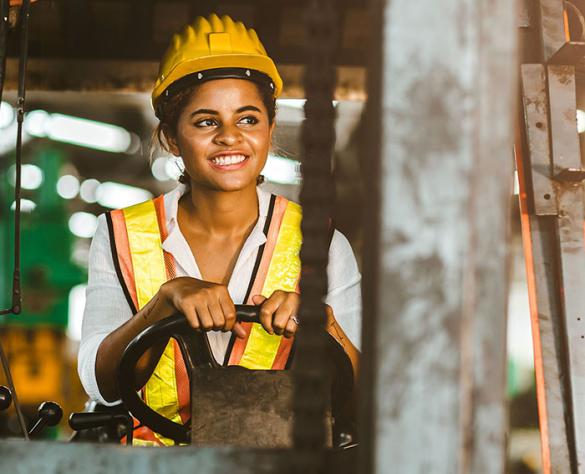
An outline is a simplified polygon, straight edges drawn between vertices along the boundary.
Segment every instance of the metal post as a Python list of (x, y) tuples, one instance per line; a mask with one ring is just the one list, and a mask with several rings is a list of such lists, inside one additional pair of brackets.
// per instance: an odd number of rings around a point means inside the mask
[(367, 292), (376, 299), (365, 308), (364, 333), (372, 347), (364, 354), (366, 366), (364, 403), (370, 404), (361, 423), (368, 446), (361, 462), (364, 472), (504, 473), (506, 416), (505, 391), (508, 208), (512, 182), (512, 147), (516, 41), (515, 2), (478, 0), (376, 1), (374, 15), (383, 20), (378, 89), (368, 96), (381, 104), (378, 116), (368, 118), (374, 127), (379, 121), (379, 150), (370, 157), (381, 160), (379, 172), (369, 178), (380, 191), (372, 228), (364, 247), (375, 247), (364, 268), (367, 283), (376, 286)]
[(303, 245), (301, 251), (302, 273), (300, 285), (302, 298), (300, 312), (302, 328), (296, 340), (294, 379), (294, 419), (293, 442), (299, 455), (297, 460), (298, 470), (304, 474), (322, 472), (326, 439), (325, 418), (328, 397), (327, 392), (329, 384), (325, 353), (325, 342), (321, 336), (325, 323), (323, 300), (327, 292), (327, 273), (329, 238), (329, 220), (332, 214), (332, 191), (331, 160), (335, 138), (334, 133), (334, 109), (332, 103), (336, 77), (334, 63), (336, 13), (333, 0), (312, 0), (306, 11), (306, 23), (309, 42), (312, 46), (308, 52), (305, 74), (305, 93), (307, 100), (305, 107), (306, 120), (303, 127), (303, 186), (301, 191)]

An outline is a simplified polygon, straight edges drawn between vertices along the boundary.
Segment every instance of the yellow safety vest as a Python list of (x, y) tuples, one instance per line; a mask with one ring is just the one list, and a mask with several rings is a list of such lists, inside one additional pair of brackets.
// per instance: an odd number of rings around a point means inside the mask
[[(155, 199), (107, 214), (114, 264), (125, 295), (134, 314), (147, 304), (165, 281), (175, 277), (175, 263), (173, 257), (162, 249), (162, 243), (167, 237), (164, 197), (160, 196)], [(291, 292), (297, 291), (301, 268), (299, 255), (302, 240), (300, 226), (302, 215), (300, 206), (280, 196), (272, 195), (264, 232), (268, 238), (260, 249), (245, 299), (245, 304), (252, 304), (251, 296), (259, 294), (269, 298), (276, 289)], [(170, 340), (151, 377), (142, 391), (143, 398), (150, 407), (162, 415), (178, 423), (185, 423), (190, 417), (190, 401), (189, 384), (185, 365), (176, 341)], [(260, 324), (243, 323), (247, 338), (241, 339), (232, 337), (224, 365), (239, 365), (250, 369), (263, 370), (285, 369), (291, 356), (294, 339), (267, 333)], [(175, 442), (163, 437), (145, 427), (135, 430), (133, 445), (171, 445)]]

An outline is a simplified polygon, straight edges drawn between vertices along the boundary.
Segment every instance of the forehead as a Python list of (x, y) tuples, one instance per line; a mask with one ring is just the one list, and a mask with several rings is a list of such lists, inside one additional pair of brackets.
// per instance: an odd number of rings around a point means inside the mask
[(237, 109), (244, 105), (262, 105), (262, 98), (257, 86), (253, 82), (243, 79), (216, 79), (205, 82), (196, 88), (190, 98), (189, 105), (193, 106), (210, 108), (225, 109)]

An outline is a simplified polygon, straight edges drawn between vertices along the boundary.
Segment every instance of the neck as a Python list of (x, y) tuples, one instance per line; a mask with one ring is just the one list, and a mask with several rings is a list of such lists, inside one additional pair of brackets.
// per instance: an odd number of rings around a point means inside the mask
[(181, 202), (190, 221), (197, 224), (198, 228), (209, 234), (221, 235), (235, 235), (248, 232), (250, 227), (258, 220), (258, 199), (255, 185), (249, 186), (242, 190), (231, 192), (215, 191), (208, 188), (203, 189), (191, 182), (191, 191), (182, 197)]

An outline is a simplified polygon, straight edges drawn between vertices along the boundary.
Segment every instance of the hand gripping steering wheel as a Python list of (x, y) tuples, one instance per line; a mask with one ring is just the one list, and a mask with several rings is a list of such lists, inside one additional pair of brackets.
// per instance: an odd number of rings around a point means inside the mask
[[(137, 336), (130, 343), (125, 350), (121, 359), (118, 374), (119, 389), (122, 401), (127, 410), (143, 424), (165, 437), (172, 439), (178, 443), (189, 443), (191, 434), (189, 421), (184, 425), (172, 421), (158, 413), (146, 405), (135, 389), (136, 383), (136, 365), (146, 351), (160, 341), (172, 338), (176, 340), (181, 351), (189, 376), (194, 367), (206, 367), (217, 368), (221, 367), (214, 358), (205, 332), (198, 332), (191, 327), (183, 314), (178, 313), (153, 324)], [(238, 321), (259, 323), (259, 307), (246, 305), (236, 305), (236, 316)]]

